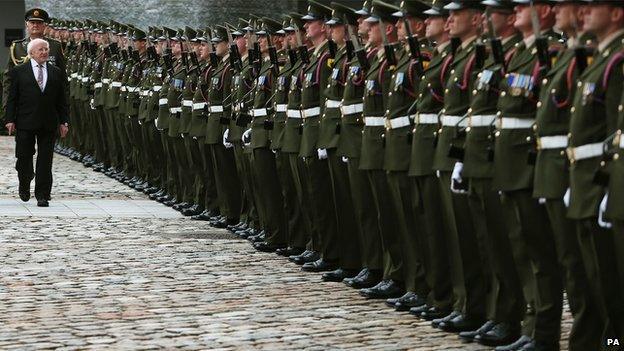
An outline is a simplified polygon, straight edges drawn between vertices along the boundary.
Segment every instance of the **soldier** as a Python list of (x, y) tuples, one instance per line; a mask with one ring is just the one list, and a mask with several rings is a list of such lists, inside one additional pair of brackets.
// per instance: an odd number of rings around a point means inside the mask
[(554, 236), (546, 211), (532, 196), (533, 191), (534, 163), (529, 156), (536, 149), (532, 127), (535, 122), (540, 81), (551, 65), (551, 54), (556, 54), (559, 46), (551, 29), (554, 23), (554, 15), (548, 1), (515, 0), (516, 21), (514, 25), (521, 32), (523, 39), (509, 63), (505, 77), (499, 84), (500, 94), (497, 106), (497, 129), (495, 136), (493, 188), (500, 192), (514, 258), (520, 277), (528, 308), (526, 313), (535, 313), (533, 332), (524, 335), (504, 349), (559, 349), (560, 323), (562, 308), (562, 281), (556, 256)]
[(443, 1), (434, 1), (431, 8), (423, 13), (428, 16), (426, 20), (426, 38), (435, 44), (430, 61), (419, 81), (417, 92), (416, 107), (417, 113), (411, 116), (415, 124), (412, 135), (409, 175), (412, 179), (412, 191), (414, 195), (414, 217), (427, 218), (423, 221), (421, 241), (428, 252), (425, 258), (425, 268), (428, 284), (431, 290), (426, 304), (409, 309), (411, 314), (430, 320), (446, 316), (452, 311), (453, 295), (450, 283), (447, 244), (441, 233), (446, 229), (443, 219), (439, 182), (432, 167), (435, 147), (435, 135), (438, 129), (438, 116), (443, 107), (444, 97), (442, 84), (446, 79), (449, 72), (448, 65), (452, 58), (450, 42), (446, 25), (448, 14)]
[[(593, 60), (578, 78), (571, 108), (567, 151), (570, 164), (570, 188), (564, 199), (569, 205), (567, 215), (576, 222), (576, 227), (582, 258), (589, 280), (591, 291), (596, 300), (594, 313), (601, 323), (593, 328), (603, 327), (604, 333), (600, 340), (604, 348), (606, 338), (623, 338), (624, 301), (621, 297), (622, 281), (621, 264), (618, 268), (618, 253), (621, 253), (621, 239), (606, 225), (600, 226), (598, 222), (600, 203), (604, 199), (606, 182), (601, 174), (601, 163), (603, 162), (604, 140), (616, 130), (617, 121), (624, 80), (623, 73), (624, 57), (622, 53), (624, 38), (624, 4), (620, 2), (602, 1), (588, 1), (583, 29), (596, 36), (597, 49)], [(616, 186), (621, 180), (616, 178), (617, 172), (611, 175), (611, 186)], [(615, 187), (610, 187), (610, 191), (620, 191)], [(617, 165), (618, 159), (612, 162)]]
[(401, 233), (406, 231), (404, 219), (400, 217), (399, 210), (394, 205), (384, 169), (384, 144), (386, 97), (390, 91), (390, 81), (396, 65), (394, 53), (399, 47), (392, 14), (401, 9), (380, 1), (373, 1), (371, 16), (364, 20), (370, 24), (370, 29), (368, 41), (372, 47), (380, 47), (366, 73), (363, 112), (364, 127), (362, 137), (360, 164), (360, 169), (367, 171), (371, 191), (374, 197), (380, 226), (381, 246), (383, 253), (383, 280), (371, 288), (360, 289), (360, 294), (368, 298), (396, 298), (404, 294), (404, 268), (402, 261)]
[(483, 21), (487, 33), (489, 52), (484, 42), (476, 42), (475, 70), (479, 71), (476, 77), (471, 75), (471, 97), (464, 145), (463, 166), (461, 172), (455, 173), (455, 181), (459, 184), (468, 181), (468, 204), (478, 242), (485, 282), (489, 289), (484, 299), (487, 321), (476, 330), (460, 332), (459, 336), (466, 341), (475, 341), (488, 346), (499, 346), (509, 344), (518, 338), (520, 333), (520, 322), (524, 313), (524, 302), (507, 232), (501, 209), (500, 196), (491, 187), (492, 176), (494, 139), (494, 126), (497, 100), (499, 95), (497, 84), (503, 77), (506, 65), (515, 53), (515, 45), (522, 39), (514, 27), (515, 17), (513, 10), (513, 3), (505, 1), (482, 1), (487, 7)]
[(429, 9), (428, 5), (419, 0), (401, 2), (401, 10), (392, 15), (398, 18), (397, 26), (399, 39), (402, 45), (395, 53), (396, 67), (392, 75), (385, 116), (385, 128), (384, 169), (387, 175), (389, 187), (394, 208), (398, 210), (399, 222), (404, 224), (401, 228), (399, 240), (403, 249), (402, 256), (406, 294), (396, 299), (390, 299), (386, 302), (397, 310), (407, 311), (411, 308), (424, 305), (430, 290), (425, 277), (424, 258), (427, 254), (424, 248), (423, 242), (419, 240), (422, 236), (421, 229), (424, 218), (414, 216), (414, 201), (408, 174), (410, 157), (412, 122), (410, 114), (414, 109), (413, 102), (425, 67), (429, 62), (431, 54), (428, 48), (417, 39), (424, 38), (426, 16), (423, 12)]
[(28, 36), (24, 39), (13, 41), (9, 49), (9, 58), (3, 76), (3, 94), (2, 105), (5, 106), (8, 95), (8, 88), (10, 83), (8, 75), (8, 71), (19, 64), (25, 63), (28, 59), (27, 46), (30, 41), (34, 39), (40, 38), (48, 41), (50, 47), (48, 63), (58, 66), (62, 72), (66, 72), (66, 64), (64, 55), (60, 41), (44, 36), (50, 18), (47, 12), (40, 8), (34, 8), (29, 10), (25, 14), (25, 23)]

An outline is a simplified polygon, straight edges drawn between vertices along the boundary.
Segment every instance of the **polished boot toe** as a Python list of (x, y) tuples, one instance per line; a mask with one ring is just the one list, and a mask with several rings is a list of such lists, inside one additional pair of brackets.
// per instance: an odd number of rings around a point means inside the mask
[(422, 313), (427, 311), (432, 308), (432, 307), (426, 304), (424, 304), (424, 305), (416, 307), (410, 308), (409, 313), (416, 316), (420, 318)]
[(322, 258), (319, 259), (313, 262), (308, 262), (303, 264), (301, 269), (304, 271), (311, 272), (321, 272), (330, 271), (336, 269), (337, 265), (335, 261), (329, 261)]
[(269, 252), (274, 252), (278, 249), (286, 247), (286, 245), (284, 244), (271, 244), (264, 241), (260, 242), (258, 242), (253, 245), (255, 249), (262, 252), (266, 252), (271, 253)]
[(295, 256), (300, 254), (305, 251), (305, 249), (299, 248), (289, 247), (288, 247), (276, 250), (276, 252), (278, 255), (287, 257), (291, 256)]
[(449, 316), (450, 311), (441, 309), (436, 307), (431, 307), (431, 308), (421, 313), (421, 318), (422, 318), (428, 321), (432, 321), (437, 319), (441, 319), (445, 317)]
[(44, 199), (38, 199), (37, 202), (37, 206), (40, 207), (49, 207), (49, 203), (48, 200)]
[(324, 273), (322, 276), (322, 280), (328, 282), (340, 282), (344, 280), (345, 278), (349, 278), (353, 277), (357, 275), (359, 271), (357, 270), (339, 268), (333, 271)]
[(461, 313), (457, 311), (452, 311), (452, 312), (442, 317), (434, 319), (431, 321), (432, 327), (437, 328), (439, 327), (441, 323), (444, 323), (449, 321), (461, 315)]
[(371, 288), (375, 286), (381, 282), (382, 278), (381, 271), (377, 270), (365, 269), (360, 272), (360, 274), (351, 280), (346, 280), (345, 283), (349, 286), (356, 289), (362, 289)]
[(402, 283), (390, 279), (382, 282), (371, 288), (367, 289), (361, 289), (360, 294), (370, 299), (385, 299), (402, 296), (405, 292), (404, 288)]
[(484, 323), (484, 319), (479, 317), (466, 316), (465, 314), (461, 314), (450, 320), (441, 322), (438, 326), (441, 330), (448, 332), (457, 333), (464, 331), (468, 331), (473, 330), (479, 327)]
[[(525, 335), (522, 335), (512, 343), (496, 347), (494, 351), (517, 351), (519, 350), (526, 345), (532, 342), (534, 340), (530, 337)], [(483, 338), (476, 339), (479, 337), (475, 337), (475, 341), (477, 341), (481, 344), (482, 344), (486, 345), (483, 343)], [(484, 335), (484, 336), (490, 334), (489, 332), (485, 334)]]
[(398, 300), (394, 305), (396, 311), (400, 311), (402, 312), (409, 311), (411, 308), (421, 306), (426, 304), (426, 299), (413, 292), (410, 292), (402, 297), (398, 299)]
[(459, 335), (462, 341), (469, 342), (473, 342), (475, 337), (478, 335), (481, 335), (491, 330), (496, 324), (496, 322), (491, 320), (488, 320), (476, 330), (464, 331), (460, 332)]

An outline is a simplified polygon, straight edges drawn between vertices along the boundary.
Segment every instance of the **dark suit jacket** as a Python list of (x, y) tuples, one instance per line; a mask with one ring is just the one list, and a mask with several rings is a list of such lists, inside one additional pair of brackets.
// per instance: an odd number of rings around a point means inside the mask
[(39, 89), (30, 61), (27, 62), (16, 67), (8, 72), (11, 80), (6, 108), (5, 123), (15, 122), (17, 130), (35, 130), (39, 129), (54, 130), (61, 124), (68, 122), (69, 110), (65, 92), (66, 76), (59, 68), (47, 63), (47, 70), (48, 76), (46, 86), (43, 92)]

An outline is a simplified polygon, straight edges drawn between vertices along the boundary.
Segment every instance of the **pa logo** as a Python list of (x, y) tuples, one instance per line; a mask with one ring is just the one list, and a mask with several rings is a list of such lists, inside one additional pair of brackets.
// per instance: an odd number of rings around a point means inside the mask
[(620, 346), (620, 343), (619, 339), (615, 338), (607, 338), (606, 341), (606, 345), (609, 346)]

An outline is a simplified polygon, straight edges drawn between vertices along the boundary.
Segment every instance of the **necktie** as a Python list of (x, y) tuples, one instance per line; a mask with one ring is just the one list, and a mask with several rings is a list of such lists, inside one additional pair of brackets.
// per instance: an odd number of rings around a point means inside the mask
[(43, 65), (37, 65), (39, 71), (38, 74), (37, 81), (39, 86), (42, 92), (44, 89), (44, 84), (43, 69)]

